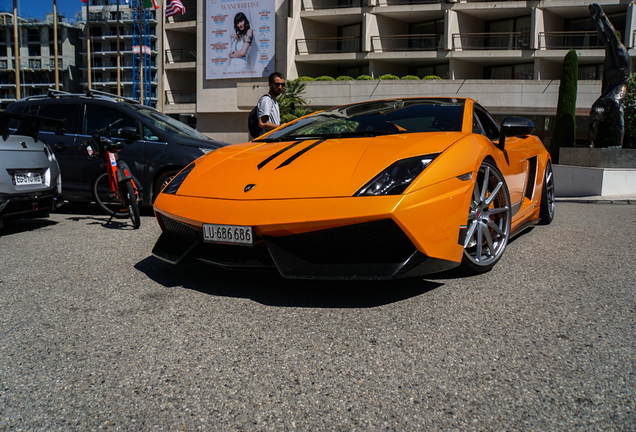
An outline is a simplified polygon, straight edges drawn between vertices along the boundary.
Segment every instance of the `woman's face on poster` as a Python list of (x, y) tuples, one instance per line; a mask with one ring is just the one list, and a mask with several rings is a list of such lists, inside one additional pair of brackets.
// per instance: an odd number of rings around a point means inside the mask
[(241, 19), (243, 20), (240, 20), (237, 24), (238, 29), (242, 31), (243, 29), (244, 31), (245, 25), (245, 20)]

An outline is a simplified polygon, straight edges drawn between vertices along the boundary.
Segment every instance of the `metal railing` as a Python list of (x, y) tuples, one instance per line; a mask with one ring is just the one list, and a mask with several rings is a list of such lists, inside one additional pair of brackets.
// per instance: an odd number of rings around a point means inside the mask
[(492, 33), (469, 33), (453, 34), (453, 50), (517, 50), (530, 49), (530, 32), (494, 32)]
[(378, 0), (378, 6), (392, 6), (397, 5), (395, 6), (406, 5), (427, 4), (431, 4), (448, 3), (448, 0)]
[(596, 31), (571, 31), (569, 32), (539, 32), (539, 49), (551, 50), (552, 49), (568, 49), (572, 48), (579, 49), (589, 49), (604, 48), (603, 44), (600, 40)]
[(192, 103), (196, 103), (196, 90), (171, 90), (165, 92), (166, 104), (177, 104)]
[(166, 63), (196, 62), (197, 56), (196, 51), (190, 50), (177, 49), (175, 50), (165, 50), (165, 59)]
[(432, 34), (414, 34), (412, 35), (398, 35), (376, 36), (371, 36), (371, 46), (373, 52), (415, 51), (432, 51), (443, 48), (443, 36)]
[(361, 37), (333, 37), (331, 38), (299, 39), (296, 40), (296, 54), (302, 55), (313, 54), (338, 53), (356, 53), (361, 52)]
[(346, 8), (359, 7), (367, 5), (367, 0), (302, 0), (302, 10), (322, 10), (327, 9)]

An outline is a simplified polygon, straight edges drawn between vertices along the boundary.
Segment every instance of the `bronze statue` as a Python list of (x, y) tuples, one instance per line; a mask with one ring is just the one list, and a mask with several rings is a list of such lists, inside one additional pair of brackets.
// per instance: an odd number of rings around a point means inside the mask
[(605, 46), (605, 77), (607, 86), (605, 90), (592, 106), (590, 113), (589, 140), (589, 148), (594, 147), (594, 142), (599, 124), (612, 115), (616, 116), (617, 139), (616, 146), (611, 147), (622, 148), (624, 133), (623, 107), (622, 102), (626, 93), (628, 80), (631, 73), (629, 53), (618, 37), (615, 29), (599, 5), (594, 3), (589, 6), (591, 16), (596, 25), (598, 36)]

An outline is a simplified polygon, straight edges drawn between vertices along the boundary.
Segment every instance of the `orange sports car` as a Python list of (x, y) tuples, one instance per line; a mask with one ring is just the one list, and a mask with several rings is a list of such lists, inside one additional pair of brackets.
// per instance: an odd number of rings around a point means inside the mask
[(502, 256), (511, 237), (532, 224), (552, 222), (555, 209), (551, 157), (540, 140), (531, 134), (535, 128), (530, 120), (509, 116), (500, 124), (474, 100), (457, 98), (399, 98), (358, 103), (328, 109), (293, 121), (249, 143), (226, 146), (197, 159), (172, 179), (153, 204), (162, 233), (153, 250), (154, 256), (175, 264), (187, 258), (232, 269), (276, 269), (286, 278), (329, 279), (382, 279), (419, 276), (458, 267), (472, 274), (490, 270)]

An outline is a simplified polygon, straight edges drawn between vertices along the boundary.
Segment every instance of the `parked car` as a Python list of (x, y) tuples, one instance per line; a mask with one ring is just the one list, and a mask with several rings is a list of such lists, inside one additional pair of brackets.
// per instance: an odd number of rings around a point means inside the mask
[(48, 145), (37, 139), (41, 127), (59, 135), (63, 133), (64, 121), (4, 112), (0, 112), (0, 228), (2, 228), (5, 220), (30, 217), (48, 217), (50, 212), (63, 205), (60, 169), (54, 154)]
[[(133, 100), (102, 92), (90, 91), (85, 94), (73, 94), (51, 90), (47, 95), (24, 98), (9, 105), (7, 111), (67, 120), (65, 135), (56, 135), (45, 130), (40, 135), (40, 139), (52, 148), (58, 160), (64, 181), (65, 199), (72, 201), (92, 201), (91, 184), (105, 170), (101, 160), (86, 160), (79, 146), (85, 142), (96, 132), (105, 137), (105, 127), (118, 119), (122, 119), (111, 132), (111, 139), (126, 142), (126, 147), (120, 154), (142, 186), (142, 204), (150, 204), (161, 189), (173, 176), (192, 161), (204, 154), (227, 144), (212, 140), (181, 122), (165, 115), (153, 108), (142, 105)], [(120, 134), (121, 130), (126, 130), (126, 137)], [(133, 140), (129, 133), (134, 128)]]
[(175, 264), (188, 258), (231, 269), (277, 269), (283, 277), (329, 279), (384, 279), (418, 276), (459, 267), (471, 274), (490, 271), (502, 256), (510, 238), (532, 224), (551, 222), (554, 216), (554, 188), (550, 155), (536, 135), (531, 120), (507, 116), (501, 125), (472, 99), (438, 97), (379, 100), (341, 106), (303, 117), (245, 144), (231, 145), (194, 161), (168, 184), (153, 205), (162, 232), (152, 252), (156, 257)]

